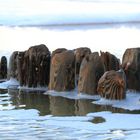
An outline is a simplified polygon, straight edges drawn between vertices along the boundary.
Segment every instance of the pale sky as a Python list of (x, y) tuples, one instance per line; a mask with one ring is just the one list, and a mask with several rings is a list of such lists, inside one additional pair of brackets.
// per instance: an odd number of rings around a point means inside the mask
[[(115, 2), (110, 2), (110, 0), (88, 0), (87, 2), (84, 0), (69, 1), (67, 0), (0, 0), (0, 24), (5, 24), (8, 22), (7, 21), (13, 24), (26, 24), (27, 20), (29, 22), (37, 22), (37, 20), (39, 20), (47, 24), (59, 22), (61, 23), (64, 22), (75, 22), (82, 21), (93, 22), (108, 19), (108, 20), (112, 19), (113, 22), (116, 18), (117, 19), (121, 20), (119, 21), (126, 20), (131, 17), (131, 20), (140, 19), (139, 14), (140, 16), (140, 2), (137, 0), (111, 0)], [(102, 1), (102, 3), (101, 3), (96, 1)]]
[[(109, 11), (115, 12), (115, 10), (121, 10), (116, 12), (135, 12), (140, 11), (139, 8), (140, 10), (138, 3), (135, 3), (136, 0), (132, 1), (133, 3), (129, 3), (129, 5), (123, 2), (124, 1), (126, 0), (121, 0), (123, 1), (116, 3), (118, 2), (113, 3), (107, 1), (106, 3), (104, 2), (102, 3), (90, 1), (88, 2), (77, 1), (59, 0), (0, 0), (0, 14), (8, 15), (12, 14), (19, 15), (29, 15), (44, 14), (48, 14), (53, 13), (57, 14), (62, 13), (81, 13), (92, 12), (92, 13), (96, 11), (98, 12), (104, 10), (102, 11), (111, 12)], [(116, 1), (117, 1), (118, 0), (113, 0)]]

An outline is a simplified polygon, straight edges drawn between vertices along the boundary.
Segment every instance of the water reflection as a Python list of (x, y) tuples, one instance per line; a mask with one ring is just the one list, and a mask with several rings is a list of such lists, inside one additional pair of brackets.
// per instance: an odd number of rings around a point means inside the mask
[(8, 91), (6, 90), (0, 90), (0, 102), (1, 110), (10, 109), (14, 110), (23, 109), (27, 109), (25, 110), (31, 109), (35, 109), (39, 111), (39, 115), (42, 116), (46, 115), (61, 116), (84, 116), (89, 113), (92, 112), (106, 111), (110, 111), (114, 113), (132, 113), (138, 114), (140, 113), (139, 109), (138, 111), (130, 111), (118, 108), (115, 108), (110, 106), (100, 105), (96, 105), (91, 102), (94, 100), (81, 99), (77, 100), (64, 98), (62, 97), (52, 96), (48, 95), (44, 95), (43, 92), (39, 91), (25, 92), (19, 92), (19, 90), (15, 90), (9, 89)]
[(45, 95), (40, 91), (25, 92), (21, 91), (23, 92), (19, 92), (18, 90), (9, 90), (8, 92), (11, 96), (11, 102), (12, 100), (14, 107), (15, 105), (17, 109), (23, 107), (25, 109), (37, 109), (40, 113), (41, 116), (49, 114), (51, 114), (50, 109), (50, 104), (49, 97)]
[(92, 102), (92, 100), (82, 99), (77, 100), (54, 96), (45, 95), (41, 92), (40, 91), (28, 92), (20, 92), (17, 90), (10, 90), (12, 89), (8, 90), (8, 94), (11, 96), (10, 101), (12, 101), (13, 107), (14, 105), (16, 109), (22, 108), (27, 109), (37, 109), (40, 113), (40, 115), (46, 115), (50, 114), (56, 116), (83, 116), (87, 114), (88, 113), (93, 112), (102, 111), (102, 107), (99, 105), (94, 105)]
[(0, 89), (0, 94), (4, 94), (7, 93), (7, 90), (3, 89)]
[(81, 100), (76, 100), (75, 103), (75, 114), (78, 115), (83, 116), (91, 112), (96, 112), (101, 111), (101, 106), (100, 105), (96, 105), (92, 103), (92, 100), (88, 100), (80, 99)]
[(75, 100), (63, 98), (64, 97), (49, 96), (50, 102), (50, 106), (51, 114), (55, 116), (71, 116), (75, 115)]

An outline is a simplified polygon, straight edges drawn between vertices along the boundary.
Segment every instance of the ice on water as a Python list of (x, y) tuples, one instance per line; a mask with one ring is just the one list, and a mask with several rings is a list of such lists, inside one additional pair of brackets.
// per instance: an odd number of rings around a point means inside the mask
[(17, 88), (19, 86), (19, 82), (15, 79), (13, 78), (9, 78), (11, 79), (4, 82), (0, 83), (0, 89), (4, 89), (13, 88)]
[(101, 98), (97, 95), (93, 96), (94, 95), (88, 95), (84, 93), (78, 93), (78, 91), (76, 87), (73, 91), (67, 92), (58, 92), (53, 90), (49, 90), (44, 93), (45, 95), (58, 96), (70, 99), (77, 99), (75, 100), (82, 99), (91, 99), (96, 100)]
[[(12, 132), (18, 133), (16, 134), (22, 137), (21, 138), (21, 139), (25, 139), (26, 137), (37, 138), (37, 135), (29, 135), (31, 132), (35, 134), (37, 134), (37, 130), (38, 128), (42, 131), (42, 135), (39, 136), (43, 139), (46, 137), (46, 138), (55, 139), (72, 139), (81, 140), (79, 139), (88, 140), (93, 140), (91, 139), (99, 140), (112, 139), (114, 140), (119, 139), (123, 140), (127, 139), (130, 140), (135, 137), (138, 140), (139, 136), (139, 130), (140, 128), (138, 122), (140, 122), (140, 115), (138, 114), (121, 114), (117, 113), (105, 112), (90, 113), (85, 116), (67, 117), (55, 117), (51, 115), (41, 116), (39, 116), (38, 111), (37, 111), (33, 109), (25, 110), (27, 111), (20, 109), (22, 110), (15, 110), (2, 112), (0, 113), (1, 119), (1, 126), (0, 124), (1, 131), (4, 131), (8, 132), (7, 137), (8, 139)], [(92, 120), (96, 117), (101, 117), (105, 119), (105, 122), (97, 124), (92, 123)], [(25, 133), (23, 134), (20, 133), (21, 129)], [(4, 125), (6, 125), (9, 124), (9, 127), (4, 127)], [(17, 124), (17, 121), (19, 125), (15, 125)]]
[(133, 110), (140, 110), (140, 93), (136, 92), (133, 92), (127, 91), (126, 97), (127, 98), (121, 101), (109, 100), (101, 98), (100, 100), (94, 101), (93, 102), (94, 104), (105, 105), (110, 105), (117, 108), (121, 108), (132, 111)]
[(60, 92), (52, 91), (48, 91), (45, 93), (43, 94), (54, 96), (59, 96), (71, 99), (94, 99), (93, 104), (104, 105), (109, 105), (116, 108), (120, 108), (132, 111), (135, 110), (140, 110), (140, 93), (131, 91), (132, 92), (128, 91), (127, 90), (126, 99), (117, 101), (115, 100), (109, 100), (102, 98), (98, 95), (89, 95), (81, 93), (79, 95), (77, 90), (74, 91), (70, 92)]

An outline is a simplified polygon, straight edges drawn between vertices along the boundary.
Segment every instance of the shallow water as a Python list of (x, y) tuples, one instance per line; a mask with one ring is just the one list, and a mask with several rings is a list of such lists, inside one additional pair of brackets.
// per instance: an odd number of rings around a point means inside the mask
[[(92, 103), (94, 99), (70, 99), (56, 96), (46, 95), (39, 91), (29, 92), (15, 90), (9, 89), (11, 90), (0, 90), (0, 133), (1, 139), (6, 140), (15, 140), (19, 139), (23, 140), (30, 139), (40, 140), (40, 139), (44, 140), (49, 139), (81, 140), (81, 139), (86, 140), (93, 140), (91, 139), (99, 140), (103, 139), (104, 140), (116, 140), (130, 139), (134, 136), (137, 138), (140, 131), (139, 123), (140, 121), (140, 110), (134, 111), (130, 111), (123, 109), (115, 108), (110, 106), (104, 105), (96, 105)], [(129, 124), (129, 122), (133, 121), (133, 124)]]

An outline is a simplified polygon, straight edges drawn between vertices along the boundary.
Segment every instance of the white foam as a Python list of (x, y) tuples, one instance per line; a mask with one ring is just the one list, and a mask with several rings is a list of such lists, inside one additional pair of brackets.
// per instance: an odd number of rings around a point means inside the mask
[(131, 110), (140, 110), (140, 93), (136, 93), (127, 91), (126, 98), (126, 99), (120, 101), (118, 100), (108, 100), (103, 98), (99, 99), (101, 100), (93, 101), (94, 104), (105, 105), (110, 105), (117, 108), (121, 108), (129, 110), (133, 111)]

